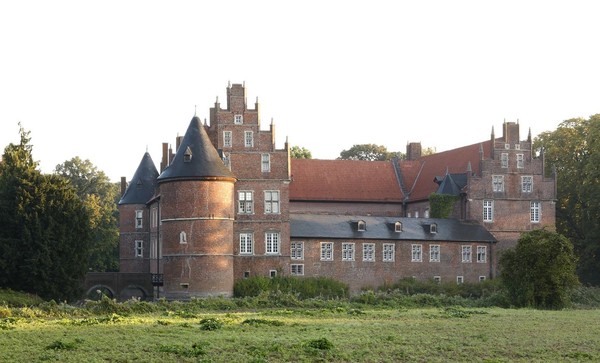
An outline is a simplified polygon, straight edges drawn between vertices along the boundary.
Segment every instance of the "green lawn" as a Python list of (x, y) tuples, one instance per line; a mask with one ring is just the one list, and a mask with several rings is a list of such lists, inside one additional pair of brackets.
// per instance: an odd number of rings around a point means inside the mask
[(170, 312), (164, 313), (120, 315), (114, 314), (78, 317), (74, 314), (68, 317), (0, 317), (0, 362), (171, 362), (195, 362), (199, 361), (232, 362), (326, 361), (355, 362), (405, 361), (410, 362), (462, 361), (511, 362), (600, 361), (600, 310), (570, 310), (560, 311), (518, 310), (494, 308), (469, 309), (465, 308), (387, 309), (360, 310), (339, 307), (332, 309), (264, 309), (248, 312), (214, 312), (198, 314)]

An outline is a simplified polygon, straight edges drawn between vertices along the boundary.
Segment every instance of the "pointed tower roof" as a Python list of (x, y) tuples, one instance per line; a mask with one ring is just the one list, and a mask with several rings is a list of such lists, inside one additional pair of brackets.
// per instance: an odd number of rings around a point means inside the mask
[(159, 174), (149, 153), (146, 151), (132, 179), (121, 198), (118, 204), (120, 205), (125, 204), (144, 204), (150, 200), (154, 194), (157, 183), (157, 178)]
[(460, 195), (461, 191), (467, 183), (467, 179), (466, 174), (451, 174), (447, 173), (444, 177), (437, 177), (434, 181), (438, 183), (439, 187), (436, 192), (437, 194)]
[(236, 178), (233, 174), (224, 164), (217, 151), (210, 140), (199, 117), (194, 116), (191, 121), (185, 134), (180, 144), (175, 156), (170, 164), (158, 177), (158, 183), (174, 179), (182, 179), (187, 180), (194, 179), (217, 178)]

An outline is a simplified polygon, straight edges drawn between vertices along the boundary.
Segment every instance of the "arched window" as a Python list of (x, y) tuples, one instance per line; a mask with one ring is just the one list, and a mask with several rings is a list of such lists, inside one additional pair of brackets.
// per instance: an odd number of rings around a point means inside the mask
[(359, 222), (358, 220), (357, 226), (357, 230), (360, 231), (365, 231), (366, 229), (366, 222), (361, 220)]
[(395, 232), (402, 232), (402, 223), (400, 221), (396, 221), (398, 222), (395, 222), (394, 228)]

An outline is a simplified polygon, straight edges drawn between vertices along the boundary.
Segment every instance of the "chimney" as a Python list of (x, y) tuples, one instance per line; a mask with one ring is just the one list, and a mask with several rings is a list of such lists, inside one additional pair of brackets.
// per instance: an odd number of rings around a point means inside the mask
[(162, 143), (162, 159), (160, 165), (160, 172), (162, 173), (164, 170), (168, 165), (168, 143)]
[(121, 177), (120, 187), (121, 191), (121, 196), (123, 196), (125, 192), (127, 186), (126, 177)]
[(406, 154), (407, 160), (416, 160), (420, 158), (422, 153), (422, 149), (421, 144), (420, 142), (412, 142), (408, 144), (407, 145), (407, 150)]

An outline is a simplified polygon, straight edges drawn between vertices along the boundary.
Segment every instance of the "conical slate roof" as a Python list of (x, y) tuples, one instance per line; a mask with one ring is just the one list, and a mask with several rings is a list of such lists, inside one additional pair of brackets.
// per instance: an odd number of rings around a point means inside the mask
[(168, 167), (162, 172), (158, 178), (159, 183), (167, 180), (178, 179), (201, 179), (213, 177), (222, 178), (235, 178), (233, 174), (224, 164), (209, 138), (200, 119), (194, 115), (181, 142), (174, 158)]
[(147, 151), (143, 157), (133, 177), (120, 200), (118, 204), (120, 205), (125, 204), (144, 204), (150, 200), (154, 193), (157, 182), (158, 172), (150, 155)]
[(445, 194), (458, 196), (461, 192), (463, 187), (466, 186), (467, 181), (466, 180), (466, 174), (446, 174), (444, 178), (441, 180), (440, 185), (437, 191), (438, 194)]

